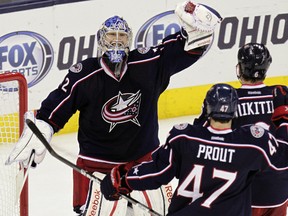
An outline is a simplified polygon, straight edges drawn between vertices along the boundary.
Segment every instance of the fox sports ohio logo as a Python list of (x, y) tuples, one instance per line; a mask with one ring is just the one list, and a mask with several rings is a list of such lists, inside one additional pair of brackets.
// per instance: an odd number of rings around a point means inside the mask
[(46, 38), (39, 34), (34, 32), (24, 31), (19, 31), (3, 35), (5, 36), (0, 37), (0, 73), (9, 72), (19, 72), (25, 76), (29, 87), (33, 86), (39, 82), (47, 75), (50, 70), (53, 63), (54, 58), (52, 46)]
[(160, 43), (161, 43), (162, 39), (167, 36), (171, 34), (175, 33), (181, 29), (181, 27), (174, 12), (174, 10), (172, 10), (157, 15), (148, 20), (146, 23), (144, 23), (137, 33), (135, 39), (135, 48), (148, 47), (154, 46)]

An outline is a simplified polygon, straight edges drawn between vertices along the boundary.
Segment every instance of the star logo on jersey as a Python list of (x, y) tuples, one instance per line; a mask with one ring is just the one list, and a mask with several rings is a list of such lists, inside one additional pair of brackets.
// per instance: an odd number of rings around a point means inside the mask
[(133, 174), (138, 175), (139, 170), (138, 167), (135, 167), (133, 171)]
[(141, 100), (141, 94), (139, 90), (137, 93), (122, 93), (119, 91), (118, 95), (112, 98), (106, 102), (102, 108), (102, 117), (106, 122), (110, 123), (110, 127), (109, 132), (111, 132), (116, 125), (122, 123), (128, 122), (130, 121), (139, 126), (140, 126), (140, 124), (137, 118), (139, 111)]

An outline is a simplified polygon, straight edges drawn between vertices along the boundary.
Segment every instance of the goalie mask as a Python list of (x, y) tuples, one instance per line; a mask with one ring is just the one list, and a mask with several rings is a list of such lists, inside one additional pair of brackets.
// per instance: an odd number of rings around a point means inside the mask
[(132, 32), (127, 23), (124, 19), (118, 16), (113, 16), (105, 21), (100, 28), (97, 33), (98, 48), (97, 53), (98, 51), (98, 56), (102, 56), (104, 54), (108, 57), (110, 62), (113, 63), (118, 63), (122, 62), (125, 57), (129, 55), (128, 54), (132, 41)]
[(266, 73), (272, 61), (272, 58), (268, 50), (263, 44), (255, 43), (248, 43), (240, 48), (238, 52), (238, 56), (237, 75), (238, 79), (241, 79), (242, 77), (246, 80), (264, 80), (266, 76)]
[(238, 96), (236, 90), (231, 86), (227, 84), (214, 84), (207, 93), (205, 100), (207, 109), (207, 113), (208, 117), (211, 117), (216, 120), (229, 120), (235, 117), (236, 116), (238, 101)]

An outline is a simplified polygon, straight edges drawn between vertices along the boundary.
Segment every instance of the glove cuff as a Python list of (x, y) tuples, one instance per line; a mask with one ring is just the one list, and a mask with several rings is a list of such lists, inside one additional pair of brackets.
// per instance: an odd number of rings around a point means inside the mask
[(274, 112), (272, 116), (272, 120), (276, 126), (280, 126), (278, 125), (282, 123), (288, 122), (288, 105), (283, 105), (285, 106), (280, 106), (276, 108), (275, 108)]
[(119, 188), (119, 193), (122, 194), (128, 194), (132, 192), (132, 190), (128, 184), (127, 183), (126, 178), (124, 175), (122, 179), (121, 177), (121, 184)]
[(286, 115), (288, 116), (288, 105), (282, 105), (284, 106), (280, 106), (276, 108), (275, 109), (273, 115), (272, 119), (273, 118), (274, 118), (275, 115), (275, 118), (280, 117), (282, 117)]
[(277, 128), (281, 126), (280, 125), (284, 123), (288, 124), (288, 115), (279, 115), (273, 114), (272, 118), (271, 119), (273, 123)]
[(54, 133), (53, 127), (49, 124), (46, 122), (42, 120), (36, 119), (35, 124), (36, 122), (36, 125), (42, 133), (48, 142), (50, 143), (51, 140)]

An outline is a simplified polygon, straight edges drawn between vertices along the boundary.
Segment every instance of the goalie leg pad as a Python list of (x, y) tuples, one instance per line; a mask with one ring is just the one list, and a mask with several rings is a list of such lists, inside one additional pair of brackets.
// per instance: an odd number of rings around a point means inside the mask
[[(170, 204), (172, 195), (173, 194), (172, 187), (172, 186), (169, 182), (169, 184), (161, 186), (160, 188), (154, 190), (140, 191), (132, 191), (131, 193), (131, 197), (132, 197), (141, 203), (149, 207), (162, 215), (167, 215), (168, 211), (168, 208)], [(141, 207), (133, 205), (133, 207), (134, 215), (141, 216), (150, 216), (151, 214), (141, 208)]]
[[(74, 170), (73, 175), (73, 206), (74, 210), (77, 214), (81, 206), (85, 205), (86, 200), (88, 191), (89, 189), (89, 184), (90, 180), (86, 177)], [(101, 163), (94, 161), (78, 157), (76, 163), (77, 166), (92, 173), (93, 172), (98, 171), (96, 172), (106, 173), (110, 172), (110, 170), (116, 165), (114, 164), (109, 164)]]
[[(93, 181), (90, 181), (90, 185), (85, 206), (83, 212), (83, 216), (96, 215), (105, 215), (126, 216), (128, 202), (126, 199), (122, 199), (115, 201), (110, 201), (106, 200), (101, 192), (100, 188), (100, 184)], [(94, 172), (93, 175), (97, 176), (98, 178), (103, 179), (105, 175), (98, 172)]]

